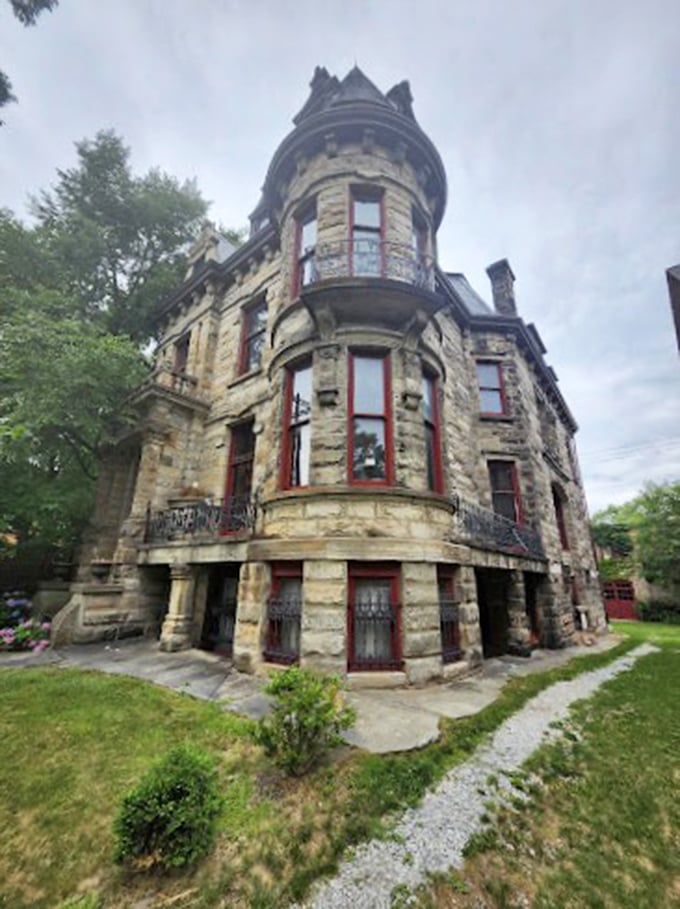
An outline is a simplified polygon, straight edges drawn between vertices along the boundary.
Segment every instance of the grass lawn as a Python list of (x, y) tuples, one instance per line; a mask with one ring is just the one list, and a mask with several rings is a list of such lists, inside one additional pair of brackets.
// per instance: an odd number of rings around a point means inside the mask
[[(557, 669), (509, 681), (495, 703), (473, 717), (443, 723), (441, 742), (407, 755), (375, 756), (344, 749), (330, 763), (302, 780), (287, 780), (272, 770), (251, 738), (252, 725), (210, 704), (133, 679), (59, 668), (3, 669), (0, 674), (0, 903), (1, 909), (53, 909), (69, 899), (68, 905), (91, 909), (131, 906), (146, 898), (145, 908), (278, 907), (303, 896), (314, 879), (332, 870), (347, 846), (385, 830), (390, 812), (413, 803), (451, 767), (465, 759), (478, 744), (533, 695), (554, 682), (607, 663), (633, 645), (628, 641), (608, 652), (577, 658)], [(219, 762), (221, 784), (227, 799), (217, 850), (207, 861), (189, 873), (130, 877), (111, 864), (111, 823), (122, 795), (170, 745), (188, 739), (212, 752)]]
[[(459, 907), (530, 907), (545, 909), (667, 909), (680, 906), (680, 626), (617, 622), (617, 631), (629, 633), (636, 643), (649, 639), (661, 647), (660, 652), (641, 658), (632, 670), (607, 682), (593, 698), (576, 705), (559, 741), (543, 747), (531, 758), (521, 779), (512, 778), (527, 795), (490, 809), (490, 825), (468, 844), (468, 857), (463, 871), (440, 879), (419, 896), (420, 909)], [(489, 792), (493, 794), (495, 781), (490, 780)]]

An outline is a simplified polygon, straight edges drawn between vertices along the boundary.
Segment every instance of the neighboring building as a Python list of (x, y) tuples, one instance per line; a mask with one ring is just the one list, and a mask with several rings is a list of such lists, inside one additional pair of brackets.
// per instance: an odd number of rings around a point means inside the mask
[(672, 313), (673, 315), (678, 347), (680, 351), (680, 264), (670, 268), (666, 271)]
[(231, 655), (242, 670), (295, 661), (324, 671), (385, 673), (383, 681), (416, 683), (458, 672), (484, 657), (509, 652), (529, 654), (532, 645), (565, 646), (573, 638), (575, 606), (583, 607), (592, 628), (602, 627), (604, 618), (573, 438), (576, 429), (537, 331), (517, 316), (512, 271), (506, 259), (489, 266), (494, 308), (483, 302), (461, 273), (448, 273), (438, 266), (436, 236), (447, 198), (446, 175), (438, 152), (414, 119), (409, 83), (402, 82), (383, 95), (356, 67), (341, 81), (317, 67), (308, 99), (272, 159), (247, 243), (235, 250), (208, 228), (190, 255), (186, 281), (162, 308), (156, 371), (136, 396), (139, 424), (113, 447), (101, 468), (96, 511), (72, 598), (60, 621), (61, 632), (81, 641), (113, 628), (150, 627), (161, 618), (160, 647), (205, 646)]

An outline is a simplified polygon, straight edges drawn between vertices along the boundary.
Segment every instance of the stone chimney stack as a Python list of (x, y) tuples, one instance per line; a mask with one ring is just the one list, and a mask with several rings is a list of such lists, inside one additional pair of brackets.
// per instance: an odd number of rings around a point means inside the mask
[(514, 290), (515, 276), (507, 259), (502, 259), (490, 265), (486, 270), (491, 282), (494, 307), (498, 314), (516, 316), (517, 312)]

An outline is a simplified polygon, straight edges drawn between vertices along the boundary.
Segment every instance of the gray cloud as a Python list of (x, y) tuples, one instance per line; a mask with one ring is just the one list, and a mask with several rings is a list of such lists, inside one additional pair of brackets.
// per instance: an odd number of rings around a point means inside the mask
[(675, 0), (652, 0), (644, 5), (610, 0), (545, 0), (437, 2), (274, 2), (225, 0), (121, 0), (113, 5), (71, 0), (27, 30), (13, 20), (7, 4), (0, 4), (0, 56), (21, 103), (5, 109), (7, 124), (0, 132), (0, 203), (24, 213), (25, 195), (51, 183), (55, 169), (73, 163), (73, 141), (112, 125), (126, 138), (139, 171), (155, 164), (181, 177), (196, 176), (217, 220), (239, 227), (255, 204), (270, 157), (304, 99), (314, 65), (321, 63), (342, 75), (357, 61), (384, 90), (403, 77), (411, 80), (417, 118), (439, 148), (449, 174), (450, 202), (439, 236), (440, 259), (446, 267), (464, 271), (483, 294), (487, 294), (485, 264), (508, 255), (518, 276), (517, 291), (522, 317), (538, 324), (566, 397), (581, 426), (579, 448), (591, 506), (598, 508), (633, 495), (645, 481), (680, 477), (680, 368), (673, 338), (663, 269), (680, 260), (677, 209), (680, 175), (677, 167), (680, 21)]

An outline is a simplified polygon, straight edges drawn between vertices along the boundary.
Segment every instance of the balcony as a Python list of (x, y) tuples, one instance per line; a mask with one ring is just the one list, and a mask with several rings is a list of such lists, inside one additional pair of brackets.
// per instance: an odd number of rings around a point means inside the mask
[(168, 542), (201, 536), (210, 538), (222, 535), (252, 533), (254, 526), (257, 507), (255, 501), (249, 497), (229, 497), (218, 503), (213, 503), (209, 500), (192, 500), (157, 511), (147, 510), (145, 537), (145, 543)]
[(463, 541), (480, 548), (531, 558), (544, 559), (544, 554), (541, 539), (537, 531), (526, 525), (520, 525), (476, 504), (457, 496), (455, 498), (456, 511), (454, 519), (459, 535)]
[(418, 252), (410, 245), (384, 241), (362, 239), (358, 240), (341, 240), (317, 244), (315, 249), (304, 262), (300, 276), (302, 288), (318, 282), (348, 278), (370, 279), (375, 278), (403, 283), (434, 292), (434, 259)]

